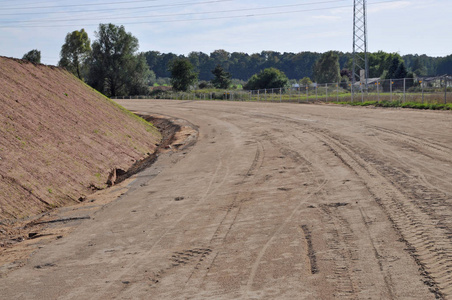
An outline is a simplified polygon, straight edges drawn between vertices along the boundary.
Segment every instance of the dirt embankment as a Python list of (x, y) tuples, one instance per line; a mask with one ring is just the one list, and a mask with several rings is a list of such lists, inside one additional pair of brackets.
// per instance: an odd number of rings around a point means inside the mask
[(162, 137), (155, 127), (132, 114), (97, 92), (61, 68), (42, 65), (36, 65), (24, 61), (0, 57), (0, 227), (13, 220), (41, 213), (53, 208), (78, 203), (95, 190), (105, 188), (112, 170), (127, 170), (138, 161), (144, 159), (154, 153)]

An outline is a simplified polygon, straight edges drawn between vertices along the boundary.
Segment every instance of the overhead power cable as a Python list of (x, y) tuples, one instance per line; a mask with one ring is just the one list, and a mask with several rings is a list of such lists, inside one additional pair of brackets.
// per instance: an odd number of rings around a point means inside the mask
[(232, 0), (210, 0), (212, 1), (193, 2), (177, 3), (171, 4), (151, 5), (149, 6), (131, 7), (112, 8), (106, 9), (86, 10), (58, 11), (36, 12), (10, 13), (1, 13), (0, 16), (14, 16), (31, 15), (54, 14), (65, 14), (82, 13), (97, 12), (116, 11), (121, 10), (119, 11), (130, 10), (140, 10), (150, 8), (174, 7), (183, 6), (206, 4), (225, 2), (234, 1)]
[(2, 10), (24, 10), (37, 9), (58, 8), (82, 7), (93, 6), (113, 5), (122, 4), (140, 3), (145, 2), (154, 2), (159, 0), (134, 0), (132, 1), (108, 2), (98, 3), (96, 3), (76, 4), (62, 5), (42, 6), (14, 7), (10, 7), (2, 8)]
[[(177, 17), (181, 16), (202, 15), (210, 14), (227, 13), (242, 11), (250, 11), (263, 10), (283, 8), (296, 7), (310, 5), (326, 4), (328, 3), (343, 2), (347, 0), (331, 0), (329, 1), (325, 1), (305, 3), (300, 4), (284, 5), (271, 6), (254, 8), (242, 9), (221, 10), (217, 11), (211, 11), (191, 13), (183, 13), (167, 14), (151, 15), (139, 16), (121, 17), (118, 19), (131, 19), (148, 18)], [(33, 23), (46, 21), (47, 22), (63, 22), (76, 21), (99, 20), (99, 16), (95, 18), (87, 18), (65, 19), (50, 19), (30, 20), (22, 21), (18, 20), (12, 21), (5, 21), (5, 23)]]
[[(349, 8), (354, 6), (352, 5), (341, 5), (343, 6), (338, 6), (318, 8), (307, 9), (297, 10), (283, 11), (264, 13), (253, 14), (225, 16), (221, 16), (202, 18), (183, 19), (177, 20), (160, 20), (148, 21), (126, 22), (121, 22), (121, 25), (132, 25), (145, 24), (168, 23), (193, 22), (214, 20), (225, 19), (234, 19), (255, 17), (270, 16), (299, 13), (304, 12), (320, 11), (325, 10), (336, 9)], [(0, 25), (0, 28), (16, 27), (31, 27), (35, 28), (38, 27), (42, 28), (61, 27), (73, 27), (82, 26), (87, 27), (98, 26), (98, 24), (71, 24), (57, 25), (52, 25)], [(379, 1), (368, 3), (369, 5), (387, 3), (400, 2), (404, 0), (387, 0), (385, 1)], [(190, 13), (193, 15), (199, 13)], [(239, 11), (245, 11), (243, 9)]]

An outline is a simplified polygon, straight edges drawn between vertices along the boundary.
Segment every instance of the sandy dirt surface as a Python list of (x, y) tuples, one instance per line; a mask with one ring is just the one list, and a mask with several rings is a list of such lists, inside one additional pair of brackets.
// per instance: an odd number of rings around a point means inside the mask
[(452, 114), (448, 112), (433, 112), (393, 109), (356, 108), (320, 105), (272, 104), (228, 102), (123, 100), (118, 103), (139, 113), (157, 113), (187, 120), (199, 128), (198, 142), (188, 148), (162, 155), (153, 166), (138, 175), (130, 184), (126, 193), (82, 220), (72, 233), (44, 246), (33, 254), (23, 267), (5, 274), (0, 280), (0, 298), (5, 299), (433, 299), (437, 298), (452, 299), (452, 155)]
[(127, 170), (138, 161), (147, 157), (154, 152), (161, 137), (155, 128), (120, 107), (63, 69), (0, 56), (0, 252), (3, 245), (2, 240), (10, 238), (9, 229), (16, 221), (45, 212), (55, 208), (79, 203), (94, 191), (106, 187), (106, 183), (112, 169)]

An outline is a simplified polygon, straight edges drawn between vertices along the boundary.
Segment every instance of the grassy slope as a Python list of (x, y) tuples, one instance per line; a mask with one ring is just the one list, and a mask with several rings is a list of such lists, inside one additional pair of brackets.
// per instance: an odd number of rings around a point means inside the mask
[(0, 219), (24, 217), (45, 211), (51, 208), (77, 202), (80, 197), (90, 193), (93, 187), (104, 188), (109, 173), (112, 168), (126, 169), (135, 161), (154, 151), (161, 136), (152, 125), (143, 121), (86, 85), (69, 73), (59, 68), (41, 65), (35, 65), (22, 61), (0, 57)]

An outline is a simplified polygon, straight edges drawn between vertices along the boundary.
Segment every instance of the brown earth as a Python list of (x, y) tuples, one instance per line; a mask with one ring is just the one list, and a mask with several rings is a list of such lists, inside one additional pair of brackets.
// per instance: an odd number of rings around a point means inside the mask
[(62, 238), (53, 237), (53, 243), (42, 245), (20, 269), (4, 273), (0, 281), (0, 298), (11, 299), (352, 299), (452, 299), (452, 157), (452, 113), (442, 112), (310, 105), (191, 101), (123, 100), (118, 103), (141, 114), (156, 113), (190, 121), (199, 128), (198, 142), (191, 147), (161, 155), (151, 167), (136, 175), (125, 194), (93, 213), (85, 220), (68, 220), (67, 224), (78, 223), (72, 233)]
[(1, 227), (2, 233), (0, 240), (0, 277), (15, 269), (23, 266), (31, 254), (56, 239), (60, 239), (67, 235), (79, 225), (81, 220), (90, 219), (92, 215), (114, 200), (128, 192), (133, 181), (137, 180), (138, 173), (150, 167), (160, 155), (184, 149), (193, 145), (196, 141), (198, 132), (195, 126), (183, 120), (170, 118), (166, 116), (156, 115), (147, 115), (142, 117), (156, 126), (162, 134), (162, 139), (155, 152), (131, 166), (126, 172), (116, 177), (114, 186), (97, 191), (85, 197), (83, 202), (50, 210), (44, 213), (8, 223), (11, 225)]
[(153, 154), (161, 137), (157, 129), (150, 124), (132, 114), (86, 85), (64, 70), (56, 67), (33, 64), (25, 61), (0, 57), (0, 240), (8, 239), (14, 223), (55, 208), (82, 202), (94, 191), (105, 188), (112, 170), (128, 170), (131, 166)]

